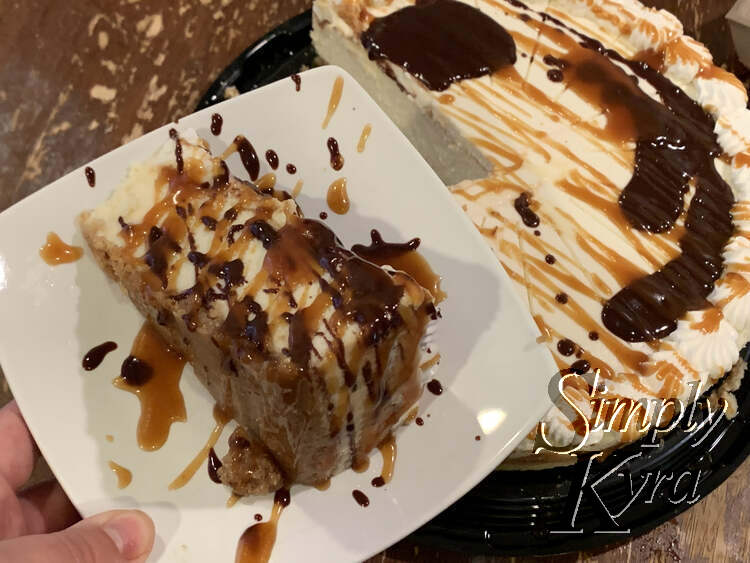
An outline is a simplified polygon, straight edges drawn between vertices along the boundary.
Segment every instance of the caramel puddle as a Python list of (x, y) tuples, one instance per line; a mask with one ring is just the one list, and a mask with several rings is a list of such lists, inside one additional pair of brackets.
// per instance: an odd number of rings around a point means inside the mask
[(132, 479), (132, 472), (126, 468), (120, 465), (115, 462), (110, 460), (108, 464), (113, 473), (116, 475), (118, 483), (118, 488), (122, 489), (126, 487), (131, 483)]
[(179, 387), (180, 380), (185, 362), (184, 358), (170, 347), (147, 321), (141, 328), (132, 345), (131, 354), (123, 363), (120, 376), (112, 382), (116, 387), (135, 394), (140, 401), (141, 411), (137, 428), (137, 441), (142, 450), (151, 451), (159, 449), (166, 441), (172, 423), (177, 421), (184, 422), (186, 418), (184, 399)]
[(331, 183), (328, 189), (327, 196), (327, 203), (330, 209), (336, 213), (342, 215), (348, 212), (350, 208), (350, 202), (346, 188), (347, 184), (345, 178), (340, 178)]
[(78, 246), (69, 245), (62, 241), (58, 235), (53, 232), (48, 232), (45, 244), (40, 248), (39, 253), (40, 256), (48, 265), (55, 266), (76, 261), (82, 257), (83, 253), (83, 249)]

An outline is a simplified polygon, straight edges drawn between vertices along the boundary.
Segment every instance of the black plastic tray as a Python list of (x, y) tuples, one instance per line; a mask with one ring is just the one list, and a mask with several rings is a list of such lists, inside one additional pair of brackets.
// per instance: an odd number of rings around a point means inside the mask
[[(582, 457), (575, 466), (537, 471), (495, 471), (456, 503), (413, 534), (412, 538), (427, 544), (468, 552), (504, 555), (545, 555), (600, 548), (645, 533), (693, 505), (686, 500), (674, 503), (684, 493), (702, 499), (726, 479), (743, 462), (750, 452), (750, 378), (746, 377), (736, 394), (739, 412), (733, 420), (721, 419), (700, 444), (700, 432), (688, 433), (678, 428), (666, 436), (657, 448), (646, 448), (642, 442), (632, 444), (613, 453), (602, 461), (594, 460), (587, 475), (588, 459)], [(234, 86), (242, 93), (283, 78), (313, 64), (316, 54), (310, 42), (311, 12), (307, 11), (277, 27), (248, 48), (225, 69), (199, 102), (198, 110), (223, 100), (225, 88)], [(617, 514), (632, 497), (631, 489), (636, 492), (647, 478), (645, 489), (614, 522), (607, 514)], [(584, 477), (589, 485), (604, 477), (594, 488), (601, 501), (586, 487), (581, 487)], [(675, 493), (671, 489), (677, 477), (687, 472)], [(652, 499), (653, 482), (661, 476), (660, 485)], [(705, 412), (698, 410), (695, 420), (704, 421)], [(570, 528), (574, 510), (576, 514), (575, 526)]]

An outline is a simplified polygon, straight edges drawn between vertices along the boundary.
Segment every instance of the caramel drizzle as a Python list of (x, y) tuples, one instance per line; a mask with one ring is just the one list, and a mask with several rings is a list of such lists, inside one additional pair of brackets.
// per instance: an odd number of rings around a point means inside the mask
[(366, 144), (372, 131), (372, 127), (369, 123), (364, 126), (357, 144), (357, 153), (363, 153), (366, 147)]
[(168, 486), (168, 490), (176, 490), (181, 488), (189, 482), (208, 457), (210, 451), (217, 443), (226, 424), (231, 420), (231, 416), (226, 413), (217, 405), (214, 405), (213, 416), (215, 421), (215, 425), (208, 439), (203, 447), (185, 468)]
[(322, 123), (322, 129), (326, 129), (337, 109), (341, 98), (343, 87), (343, 78), (339, 75), (335, 80), (332, 89), (325, 117)]

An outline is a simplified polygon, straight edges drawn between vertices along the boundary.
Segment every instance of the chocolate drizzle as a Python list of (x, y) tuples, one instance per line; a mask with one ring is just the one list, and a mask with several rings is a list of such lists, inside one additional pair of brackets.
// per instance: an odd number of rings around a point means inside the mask
[(154, 274), (160, 279), (162, 288), (166, 289), (168, 285), (167, 275), (168, 257), (170, 254), (180, 252), (181, 248), (170, 236), (159, 227), (154, 226), (149, 230), (148, 241), (148, 250), (144, 256), (144, 260)]
[(522, 192), (514, 201), (514, 207), (520, 216), (524, 224), (528, 227), (533, 228), (538, 226), (540, 222), (539, 216), (530, 208), (531, 200), (529, 192)]
[(221, 484), (222, 482), (219, 476), (219, 470), (222, 466), (222, 462), (217, 455), (213, 447), (209, 451), (207, 467), (208, 474), (210, 479), (217, 484)]
[[(662, 338), (676, 329), (678, 319), (688, 311), (706, 308), (706, 299), (723, 270), (722, 250), (733, 231), (731, 211), (734, 200), (731, 190), (718, 173), (712, 161), (722, 153), (714, 133), (714, 121), (700, 106), (666, 78), (643, 62), (630, 61), (592, 39), (584, 38), (582, 46), (601, 56), (594, 55), (571, 67), (576, 80), (599, 88), (594, 94), (617, 120), (617, 114), (622, 114), (621, 120), (630, 126), (629, 134), (636, 143), (634, 170), (632, 177), (620, 195), (619, 204), (623, 214), (634, 228), (657, 234), (669, 232), (684, 211), (685, 197), (692, 182), (696, 189), (685, 217), (685, 231), (680, 240), (681, 255), (671, 260), (660, 269), (629, 284), (608, 300), (602, 311), (602, 322), (612, 333), (629, 342), (645, 342)], [(663, 105), (643, 93), (622, 69), (611, 61), (616, 61), (628, 67), (635, 75), (651, 84), (661, 97)]]
[(221, 115), (217, 113), (213, 113), (211, 119), (210, 131), (213, 135), (217, 136), (221, 134), (223, 123), (223, 119)]
[(338, 143), (336, 139), (330, 136), (327, 141), (327, 147), (329, 151), (330, 155), (330, 162), (331, 166), (334, 170), (338, 171), (342, 169), (344, 164), (344, 158), (340, 152)]
[(427, 388), (432, 394), (440, 396), (443, 392), (443, 388), (440, 382), (436, 379), (433, 379), (426, 384)]
[(301, 88), (301, 79), (300, 75), (295, 73), (290, 76), (295, 85), (295, 91), (299, 92)]
[(87, 166), (84, 170), (88, 185), (93, 188), (94, 186), (95, 188), (96, 180), (96, 176), (95, 172), (93, 168), (89, 166)]
[(437, 304), (446, 297), (440, 286), (441, 279), (431, 268), (422, 255), (417, 252), (421, 242), (419, 238), (414, 238), (404, 243), (395, 243), (385, 242), (379, 232), (373, 229), (370, 234), (372, 243), (368, 246), (357, 244), (352, 247), (353, 252), (364, 259), (382, 266), (387, 265), (407, 273), (419, 284), (430, 291)]
[(117, 343), (110, 341), (108, 341), (92, 348), (84, 357), (82, 361), (82, 367), (87, 371), (95, 370), (101, 363), (107, 354), (117, 349)]
[(273, 149), (268, 149), (265, 154), (266, 161), (273, 170), (277, 169), (279, 165), (279, 159), (277, 154)]
[(365, 507), (369, 506), (370, 501), (366, 494), (359, 490), (356, 489), (352, 491), (352, 495), (355, 500), (361, 507)]
[(252, 181), (254, 181), (259, 177), (260, 165), (258, 156), (252, 144), (243, 136), (238, 136), (233, 140), (242, 163)]
[(184, 164), (182, 146), (179, 136), (175, 128), (171, 128), (169, 131), (169, 137), (175, 141), (175, 157), (177, 173), (181, 175), (184, 171)]
[(425, 0), (396, 11), (382, 18), (375, 19), (361, 36), (361, 41), (372, 60), (388, 60), (408, 71), (430, 89), (440, 91), (447, 89), (452, 83), (464, 79), (484, 76), (516, 62), (516, 45), (510, 34), (493, 19), (472, 6), (453, 0)]

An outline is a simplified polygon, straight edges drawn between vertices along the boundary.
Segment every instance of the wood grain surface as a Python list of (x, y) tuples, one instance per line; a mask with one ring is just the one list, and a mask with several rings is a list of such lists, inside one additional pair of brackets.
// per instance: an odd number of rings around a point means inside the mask
[[(309, 0), (141, 0), (0, 0), (0, 183), (0, 211), (71, 170), (125, 142), (192, 111), (199, 98), (222, 69), (249, 44), (275, 26), (309, 7)], [(582, 560), (606, 562), (639, 561), (750, 561), (750, 493), (746, 486), (750, 472), (750, 459), (726, 482), (694, 507), (646, 535), (599, 552), (573, 554), (545, 560), (564, 562)], [(683, 21), (686, 31), (709, 46), (716, 60), (746, 80), (748, 73), (736, 60), (724, 15), (734, 1), (730, 0), (655, 0), (647, 4), (671, 10)], [(370, 561), (384, 562), (409, 561), (482, 562), (506, 561), (490, 557), (474, 557), (415, 544), (407, 538)], [(11, 399), (0, 370), (0, 405)], [(49, 477), (49, 470), (41, 463), (35, 476), (37, 480)]]

